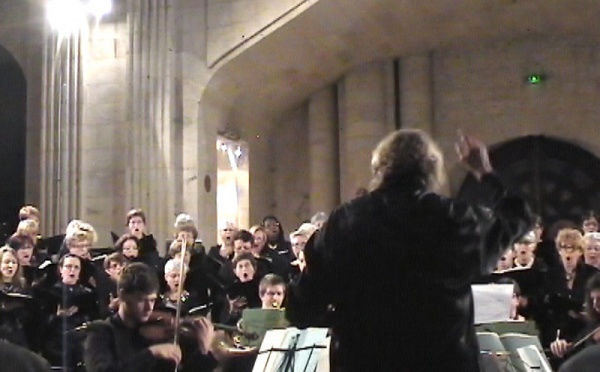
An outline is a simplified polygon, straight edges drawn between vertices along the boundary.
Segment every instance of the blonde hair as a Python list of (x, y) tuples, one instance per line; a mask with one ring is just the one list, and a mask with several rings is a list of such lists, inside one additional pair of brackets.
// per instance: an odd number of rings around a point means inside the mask
[(35, 236), (37, 233), (39, 228), (39, 224), (35, 220), (31, 219), (26, 219), (19, 222), (16, 232), (17, 234)]
[(296, 236), (302, 236), (308, 239), (312, 236), (313, 233), (317, 230), (316, 226), (310, 223), (303, 223), (298, 229), (290, 234), (290, 239), (291, 239)]
[(92, 245), (96, 243), (98, 238), (97, 234), (92, 225), (78, 220), (77, 226), (73, 226), (71, 229), (67, 229), (67, 234), (65, 238), (65, 242), (68, 247), (71, 243), (81, 242), (87, 242)]
[[(0, 264), (6, 254), (12, 254), (17, 264), (17, 269), (11, 281), (11, 284), (19, 287), (24, 289), (26, 282), (22, 272), (22, 267), (18, 260), (17, 252), (11, 247), (5, 245), (0, 248)], [(4, 279), (2, 274), (0, 271), (0, 287), (4, 286), (3, 279)]]
[(19, 219), (23, 220), (32, 218), (33, 217), (37, 218), (39, 221), (40, 217), (40, 212), (36, 207), (29, 205), (27, 205), (22, 207), (19, 211)]
[(583, 244), (586, 249), (590, 244), (591, 244), (594, 242), (600, 242), (600, 232), (592, 232), (590, 233), (586, 233), (583, 237)]
[(581, 251), (583, 250), (584, 239), (582, 234), (579, 230), (570, 228), (566, 228), (559, 231), (556, 237), (555, 241), (557, 249), (565, 248), (568, 246), (570, 246)]
[(441, 192), (447, 183), (443, 165), (443, 156), (438, 146), (429, 135), (419, 129), (400, 129), (389, 134), (379, 143), (373, 152), (371, 164), (373, 176), (370, 186), (372, 190), (388, 187), (399, 182), (420, 183), (419, 187), (429, 191)]

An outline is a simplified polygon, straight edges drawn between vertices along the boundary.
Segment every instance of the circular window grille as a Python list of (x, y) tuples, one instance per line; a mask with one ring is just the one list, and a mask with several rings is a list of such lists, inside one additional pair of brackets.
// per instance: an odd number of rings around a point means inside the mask
[[(497, 145), (490, 149), (490, 158), (495, 169), (506, 184), (523, 195), (529, 202), (533, 211), (541, 215), (547, 227), (558, 220), (568, 219), (578, 223), (583, 215), (590, 210), (600, 212), (600, 159), (591, 153), (577, 146), (557, 139), (544, 136), (527, 136)], [(482, 201), (482, 196), (478, 194), (479, 189), (474, 178), (469, 174), (460, 188), (459, 197), (474, 201)]]

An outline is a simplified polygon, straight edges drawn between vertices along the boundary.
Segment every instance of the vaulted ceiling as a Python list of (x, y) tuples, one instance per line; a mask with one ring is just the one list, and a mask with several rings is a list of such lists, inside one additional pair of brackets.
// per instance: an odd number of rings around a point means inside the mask
[(258, 118), (273, 121), (284, 112), (300, 104), (313, 92), (334, 81), (355, 66), (368, 61), (413, 54), (425, 51), (453, 48), (471, 48), (484, 47), (489, 43), (540, 38), (562, 39), (594, 44), (600, 42), (600, 1), (594, 0), (393, 0), (358, 1), (338, 0), (319, 0), (305, 11), (249, 48), (220, 65), (210, 82), (207, 91), (218, 92), (220, 99), (230, 105), (230, 115), (235, 118)]

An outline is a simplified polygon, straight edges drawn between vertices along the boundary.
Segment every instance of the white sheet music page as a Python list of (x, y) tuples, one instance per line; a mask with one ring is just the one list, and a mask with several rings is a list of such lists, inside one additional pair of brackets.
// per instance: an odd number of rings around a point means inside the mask
[[(309, 328), (304, 330), (300, 330), (293, 327), (282, 330), (271, 330), (267, 332), (259, 350), (259, 354), (254, 365), (253, 372), (273, 372), (328, 371), (328, 360), (330, 339), (327, 335), (329, 329), (323, 328)], [(326, 359), (327, 363), (323, 363)]]
[(502, 322), (510, 320), (511, 303), (513, 292), (513, 284), (485, 284), (483, 285), (472, 285), (472, 290), (474, 301), (474, 310), (475, 324), (484, 324), (489, 323)]
[(523, 362), (526, 368), (526, 372), (553, 372), (550, 366), (542, 355), (537, 347), (532, 345), (516, 349), (520, 358)]

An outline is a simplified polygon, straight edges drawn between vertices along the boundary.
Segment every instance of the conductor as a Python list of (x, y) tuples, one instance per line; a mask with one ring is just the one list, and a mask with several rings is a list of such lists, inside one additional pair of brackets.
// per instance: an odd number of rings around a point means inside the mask
[(332, 328), (331, 371), (478, 371), (478, 347), (474, 329), (473, 300), (470, 284), (475, 277), (492, 269), (503, 252), (532, 226), (533, 220), (525, 200), (508, 193), (492, 170), (486, 146), (473, 136), (461, 135), (456, 147), (460, 161), (478, 180), (487, 204), (476, 205), (440, 195), (445, 183), (442, 153), (427, 133), (412, 129), (401, 129), (390, 134), (381, 141), (373, 152), (371, 192), (335, 209), (323, 228), (312, 237), (305, 249), (306, 266), (298, 281), (291, 286), (286, 312), (288, 319), (297, 327), (324, 326)]

